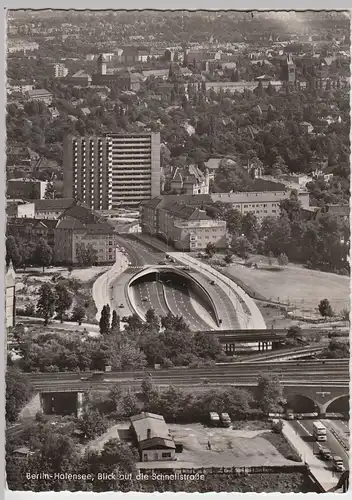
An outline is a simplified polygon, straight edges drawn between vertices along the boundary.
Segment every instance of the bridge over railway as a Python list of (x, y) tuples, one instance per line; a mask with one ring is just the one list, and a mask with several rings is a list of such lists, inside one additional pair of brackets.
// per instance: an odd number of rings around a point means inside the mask
[(94, 378), (93, 373), (78, 374), (70, 373), (30, 374), (29, 378), (33, 386), (41, 395), (42, 405), (48, 406), (58, 394), (58, 399), (74, 401), (68, 397), (62, 395), (69, 393), (76, 394), (75, 398), (77, 408), (82, 407), (84, 391), (93, 390), (108, 391), (113, 384), (117, 383), (127, 387), (133, 387), (138, 390), (142, 382), (146, 377), (150, 376), (155, 386), (164, 387), (172, 385), (188, 391), (203, 391), (213, 387), (241, 387), (256, 390), (259, 376), (266, 374), (278, 376), (283, 387), (286, 398), (293, 400), (303, 398), (310, 403), (312, 408), (324, 416), (329, 406), (338, 400), (348, 401), (349, 387), (349, 360), (313, 360), (301, 362), (292, 361), (274, 362), (265, 362), (219, 364), (213, 367), (199, 368), (177, 368), (162, 370), (102, 373), (100, 377)]

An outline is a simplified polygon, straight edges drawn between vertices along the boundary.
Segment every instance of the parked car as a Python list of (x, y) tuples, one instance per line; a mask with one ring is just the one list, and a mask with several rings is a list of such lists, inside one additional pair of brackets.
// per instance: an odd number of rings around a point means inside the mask
[(209, 416), (210, 418), (210, 424), (214, 426), (218, 426), (220, 422), (220, 418), (218, 413), (214, 412), (210, 412)]
[(220, 418), (221, 422), (224, 427), (230, 427), (232, 422), (231, 423), (231, 419), (228, 413), (224, 412), (226, 413), (221, 413)]

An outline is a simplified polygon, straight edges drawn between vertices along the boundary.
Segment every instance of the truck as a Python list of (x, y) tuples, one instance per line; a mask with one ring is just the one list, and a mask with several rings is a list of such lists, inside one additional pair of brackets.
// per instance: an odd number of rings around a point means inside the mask
[(333, 464), (336, 471), (340, 472), (344, 472), (345, 469), (343, 461), (341, 457), (336, 455), (334, 456), (333, 457)]
[(220, 423), (220, 418), (218, 413), (214, 412), (210, 412), (210, 424), (214, 426), (218, 426)]
[(314, 421), (313, 424), (313, 437), (314, 437), (316, 441), (325, 441), (327, 440), (326, 427), (319, 421)]
[(230, 427), (231, 425), (231, 419), (228, 413), (225, 412), (220, 414), (220, 418), (221, 422), (224, 427)]

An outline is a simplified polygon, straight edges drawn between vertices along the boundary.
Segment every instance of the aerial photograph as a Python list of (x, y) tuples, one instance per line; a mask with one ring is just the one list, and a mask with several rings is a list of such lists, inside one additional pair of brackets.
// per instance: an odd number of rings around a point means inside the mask
[(349, 487), (350, 175), (350, 13), (346, 11), (296, 11), (30, 10), (6, 10), (6, 253), (5, 272), (6, 488), (13, 491), (126, 492), (345, 493)]

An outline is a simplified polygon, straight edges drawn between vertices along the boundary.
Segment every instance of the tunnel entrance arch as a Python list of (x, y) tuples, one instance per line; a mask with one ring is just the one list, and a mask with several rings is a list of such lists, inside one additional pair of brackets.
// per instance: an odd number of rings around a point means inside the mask
[(309, 397), (299, 394), (287, 395), (286, 399), (287, 403), (286, 407), (292, 409), (296, 413), (312, 413), (318, 411), (318, 405), (314, 400)]
[(349, 396), (347, 395), (341, 395), (343, 396), (338, 396), (334, 399), (328, 403), (325, 409), (325, 413), (337, 413), (345, 415), (349, 415), (350, 409)]
[(141, 317), (140, 312), (136, 306), (132, 292), (134, 285), (139, 283), (142, 281), (150, 281), (157, 280), (160, 284), (167, 285), (170, 283), (174, 283), (181, 290), (191, 289), (197, 296), (199, 301), (208, 312), (217, 326), (221, 325), (218, 313), (217, 308), (207, 289), (192, 276), (180, 269), (166, 266), (150, 266), (150, 267), (141, 271), (133, 276), (127, 285), (127, 292), (132, 308)]

